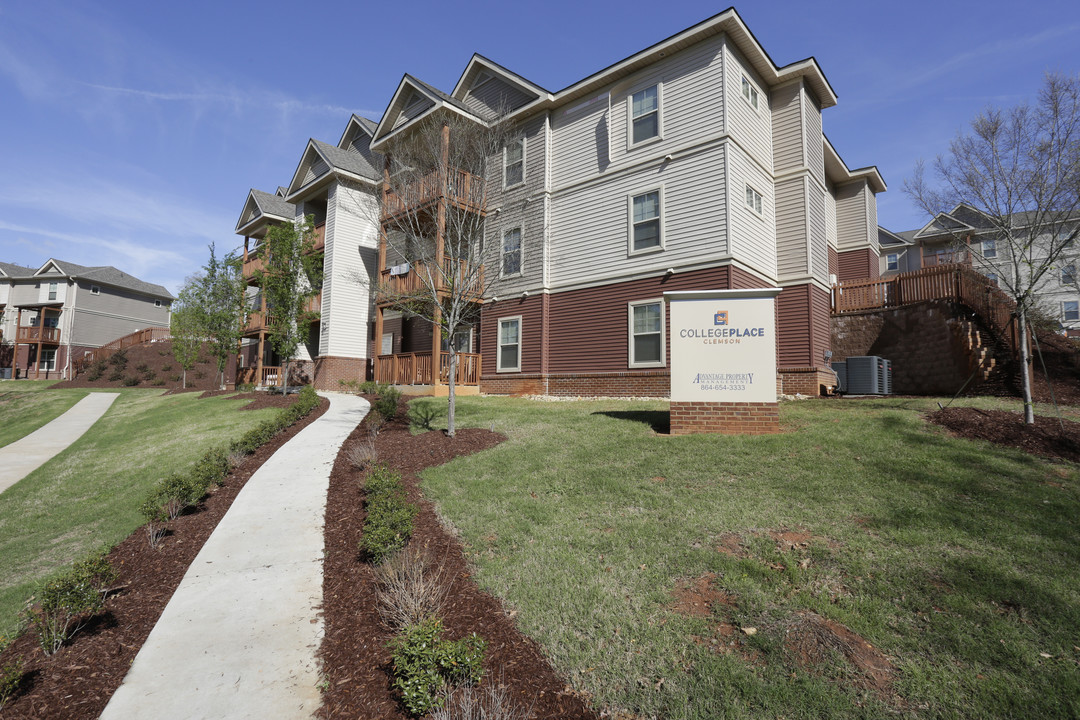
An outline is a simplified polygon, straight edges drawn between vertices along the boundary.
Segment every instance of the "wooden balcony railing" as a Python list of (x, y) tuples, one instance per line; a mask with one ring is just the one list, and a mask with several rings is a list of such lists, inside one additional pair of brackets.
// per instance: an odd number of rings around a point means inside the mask
[[(265, 270), (266, 266), (265, 259), (265, 245), (261, 245), (248, 252), (242, 262), (242, 273), (244, 277), (250, 279), (259, 271)], [(325, 222), (315, 226), (313, 252), (320, 252), (324, 250), (325, 246)]]
[(98, 360), (104, 360), (119, 350), (136, 345), (167, 339), (171, 337), (170, 328), (154, 327), (137, 331), (112, 341), (93, 351), (73, 361), (76, 373)]
[(391, 191), (387, 193), (383, 211), (383, 219), (391, 218), (407, 211), (418, 210), (435, 201), (443, 194), (452, 205), (470, 212), (485, 213), (485, 184), (483, 178), (462, 170), (455, 170), (450, 171), (444, 188), (438, 172), (432, 172), (406, 187), (401, 194)]
[(965, 305), (977, 314), (1015, 353), (1019, 349), (1015, 326), (1013, 322), (1016, 306), (1012, 299), (989, 279), (966, 264), (953, 263), (900, 274), (885, 279), (871, 279), (843, 283), (833, 288), (833, 313), (838, 314), (902, 306), (933, 300), (947, 300)]
[[(383, 301), (389, 298), (422, 292), (427, 286), (429, 268), (423, 264), (414, 264), (407, 273), (393, 274), (391, 268), (383, 269), (380, 274), (380, 285), (379, 300)], [(447, 281), (468, 282), (468, 260), (458, 260), (446, 255), (444, 259), (442, 281), (445, 285)], [(476, 274), (475, 283), (475, 300), (480, 301), (484, 282), (484, 267), (480, 266)], [(435, 281), (440, 281), (440, 277), (435, 277)]]
[(16, 337), (16, 342), (23, 343), (32, 343), (59, 344), (60, 340), (60, 329), (56, 327), (18, 326)]
[(254, 311), (249, 313), (244, 328), (244, 334), (255, 333), (268, 329), (274, 317), (268, 313), (264, 313), (260, 311)]
[[(400, 385), (432, 385), (432, 352), (420, 352), (377, 356), (375, 363), (375, 379), (381, 383)], [(458, 353), (458, 365), (455, 385), (478, 385), (481, 365), (481, 355), (473, 353)], [(449, 380), (449, 368), (450, 356), (448, 352), (440, 352), (440, 382), (446, 384)]]

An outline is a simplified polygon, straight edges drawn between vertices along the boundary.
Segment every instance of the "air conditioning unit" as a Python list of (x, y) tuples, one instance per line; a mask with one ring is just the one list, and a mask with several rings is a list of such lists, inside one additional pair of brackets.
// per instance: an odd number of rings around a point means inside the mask
[(892, 377), (891, 362), (878, 356), (853, 356), (846, 359), (847, 371), (846, 393), (851, 394), (887, 394), (891, 393)]
[(831, 367), (836, 374), (837, 378), (837, 385), (835, 389), (837, 393), (848, 393), (847, 382), (847, 366), (846, 361), (839, 361), (837, 362), (832, 362)]

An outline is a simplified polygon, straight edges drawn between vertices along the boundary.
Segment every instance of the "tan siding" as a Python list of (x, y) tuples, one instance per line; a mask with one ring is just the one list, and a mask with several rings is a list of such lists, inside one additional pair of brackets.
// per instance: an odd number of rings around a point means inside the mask
[(829, 247), (835, 252), (837, 241), (837, 228), (836, 199), (831, 188), (824, 193), (826, 228), (826, 237)]
[(825, 183), (823, 141), (821, 112), (816, 99), (808, 90), (803, 91), (803, 108), (807, 166), (820, 183)]
[(521, 277), (513, 277), (498, 281), (494, 287), (495, 295), (519, 294), (526, 289), (536, 289), (543, 286), (543, 266), (545, 203), (538, 197), (544, 192), (546, 173), (545, 163), (546, 151), (545, 145), (546, 137), (544, 116), (540, 115), (529, 120), (522, 129), (525, 140), (525, 183), (503, 191), (503, 160), (501, 154), (492, 160), (493, 171), (488, 183), (489, 207), (500, 207), (498, 215), (489, 217), (486, 223), (487, 242), (489, 250), (486, 271), (499, 275), (501, 268), (501, 246), (503, 232), (514, 227), (522, 227), (523, 273)]
[(324, 277), (320, 349), (320, 354), (337, 357), (366, 358), (372, 306), (370, 287), (359, 279), (371, 277), (376, 270), (378, 237), (377, 202), (370, 192), (338, 183), (330, 191), (325, 232)]
[[(840, 252), (869, 246), (869, 229), (867, 223), (868, 215), (865, 194), (869, 192), (864, 183), (860, 182), (855, 182), (840, 186), (836, 192), (837, 248)], [(876, 224), (873, 229), (875, 236), (877, 231)]]
[(780, 173), (803, 166), (803, 146), (802, 117), (800, 111), (801, 83), (794, 83), (773, 91), (772, 102), (773, 152), (775, 173)]
[(97, 347), (137, 330), (149, 327), (169, 327), (169, 303), (163, 302), (160, 308), (154, 306), (154, 299), (124, 290), (100, 284), (101, 294), (93, 295), (90, 291), (91, 281), (79, 280), (77, 295), (77, 304), (70, 343), (93, 347)]
[(874, 253), (878, 253), (880, 247), (879, 242), (877, 228), (878, 228), (877, 213), (876, 195), (868, 189), (864, 192), (867, 206), (867, 218), (868, 238), (869, 246)]
[(805, 183), (802, 177), (796, 177), (776, 184), (776, 233), (778, 278), (782, 281), (788, 277), (805, 276), (808, 271), (806, 224), (806, 198)]
[[(777, 271), (775, 211), (775, 199), (772, 180), (736, 146), (730, 146), (729, 160), (730, 194), (730, 231), (732, 256), (771, 278), (775, 278)], [(763, 196), (762, 212), (760, 216), (745, 205), (745, 190), (747, 183)]]
[[(551, 285), (556, 287), (608, 277), (614, 278), (631, 273), (659, 271), (685, 263), (694, 263), (711, 258), (724, 258), (728, 253), (725, 217), (723, 158), (725, 147), (717, 147), (673, 162), (645, 167), (636, 173), (615, 177), (606, 182), (555, 196), (552, 206), (551, 229)], [(628, 256), (628, 197), (656, 189), (663, 185), (662, 216), (664, 251)]]
[(828, 251), (826, 209), (824, 195), (819, 185), (812, 181), (807, 181), (806, 188), (809, 211), (809, 225), (811, 272), (813, 277), (823, 283), (828, 284)]
[[(728, 131), (768, 173), (773, 171), (772, 123), (770, 97), (768, 88), (741, 57), (731, 44), (726, 44), (724, 56), (726, 97), (730, 98), (727, 105)], [(744, 99), (741, 92), (741, 85), (743, 74), (755, 83), (760, 94), (759, 107), (756, 111)]]

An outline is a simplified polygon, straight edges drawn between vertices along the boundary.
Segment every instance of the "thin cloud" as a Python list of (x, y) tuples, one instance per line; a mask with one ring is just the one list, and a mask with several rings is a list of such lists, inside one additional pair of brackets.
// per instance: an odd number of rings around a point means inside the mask
[[(199, 104), (217, 104), (263, 110), (267, 107), (272, 107), (284, 114), (304, 113), (341, 116), (351, 114), (351, 110), (342, 106), (325, 103), (314, 103), (277, 94), (265, 93), (215, 92), (158, 91), (82, 82), (79, 85), (101, 92), (153, 101)], [(359, 113), (371, 113), (367, 109)]]

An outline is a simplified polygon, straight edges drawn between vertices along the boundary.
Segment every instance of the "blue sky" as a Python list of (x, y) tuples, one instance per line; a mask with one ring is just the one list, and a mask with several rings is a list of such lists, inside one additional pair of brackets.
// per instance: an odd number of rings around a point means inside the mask
[[(475, 51), (554, 91), (727, 8), (726, 4), (686, 1), (664, 3), (524, 2), (363, 3), (328, 0), (306, 6), (280, 2), (67, 2), (0, 0), (0, 260), (36, 267), (51, 256), (86, 265), (110, 264), (173, 290), (205, 261), (210, 241), (224, 251), (242, 242), (232, 232), (250, 186), (270, 191), (290, 180), (309, 136), (336, 144), (352, 111), (378, 119), (405, 71), (449, 92)], [(1080, 8), (1072, 2), (790, 2), (783, 0), (735, 6), (777, 65), (814, 55), (839, 96), (839, 105), (824, 112), (824, 130), (850, 167), (877, 165), (890, 188), (878, 198), (880, 223), (896, 231), (919, 227), (924, 218), (901, 190), (917, 159), (935, 157), (974, 115), (989, 104), (1010, 105), (1033, 98), (1047, 70), (1080, 72)]]

